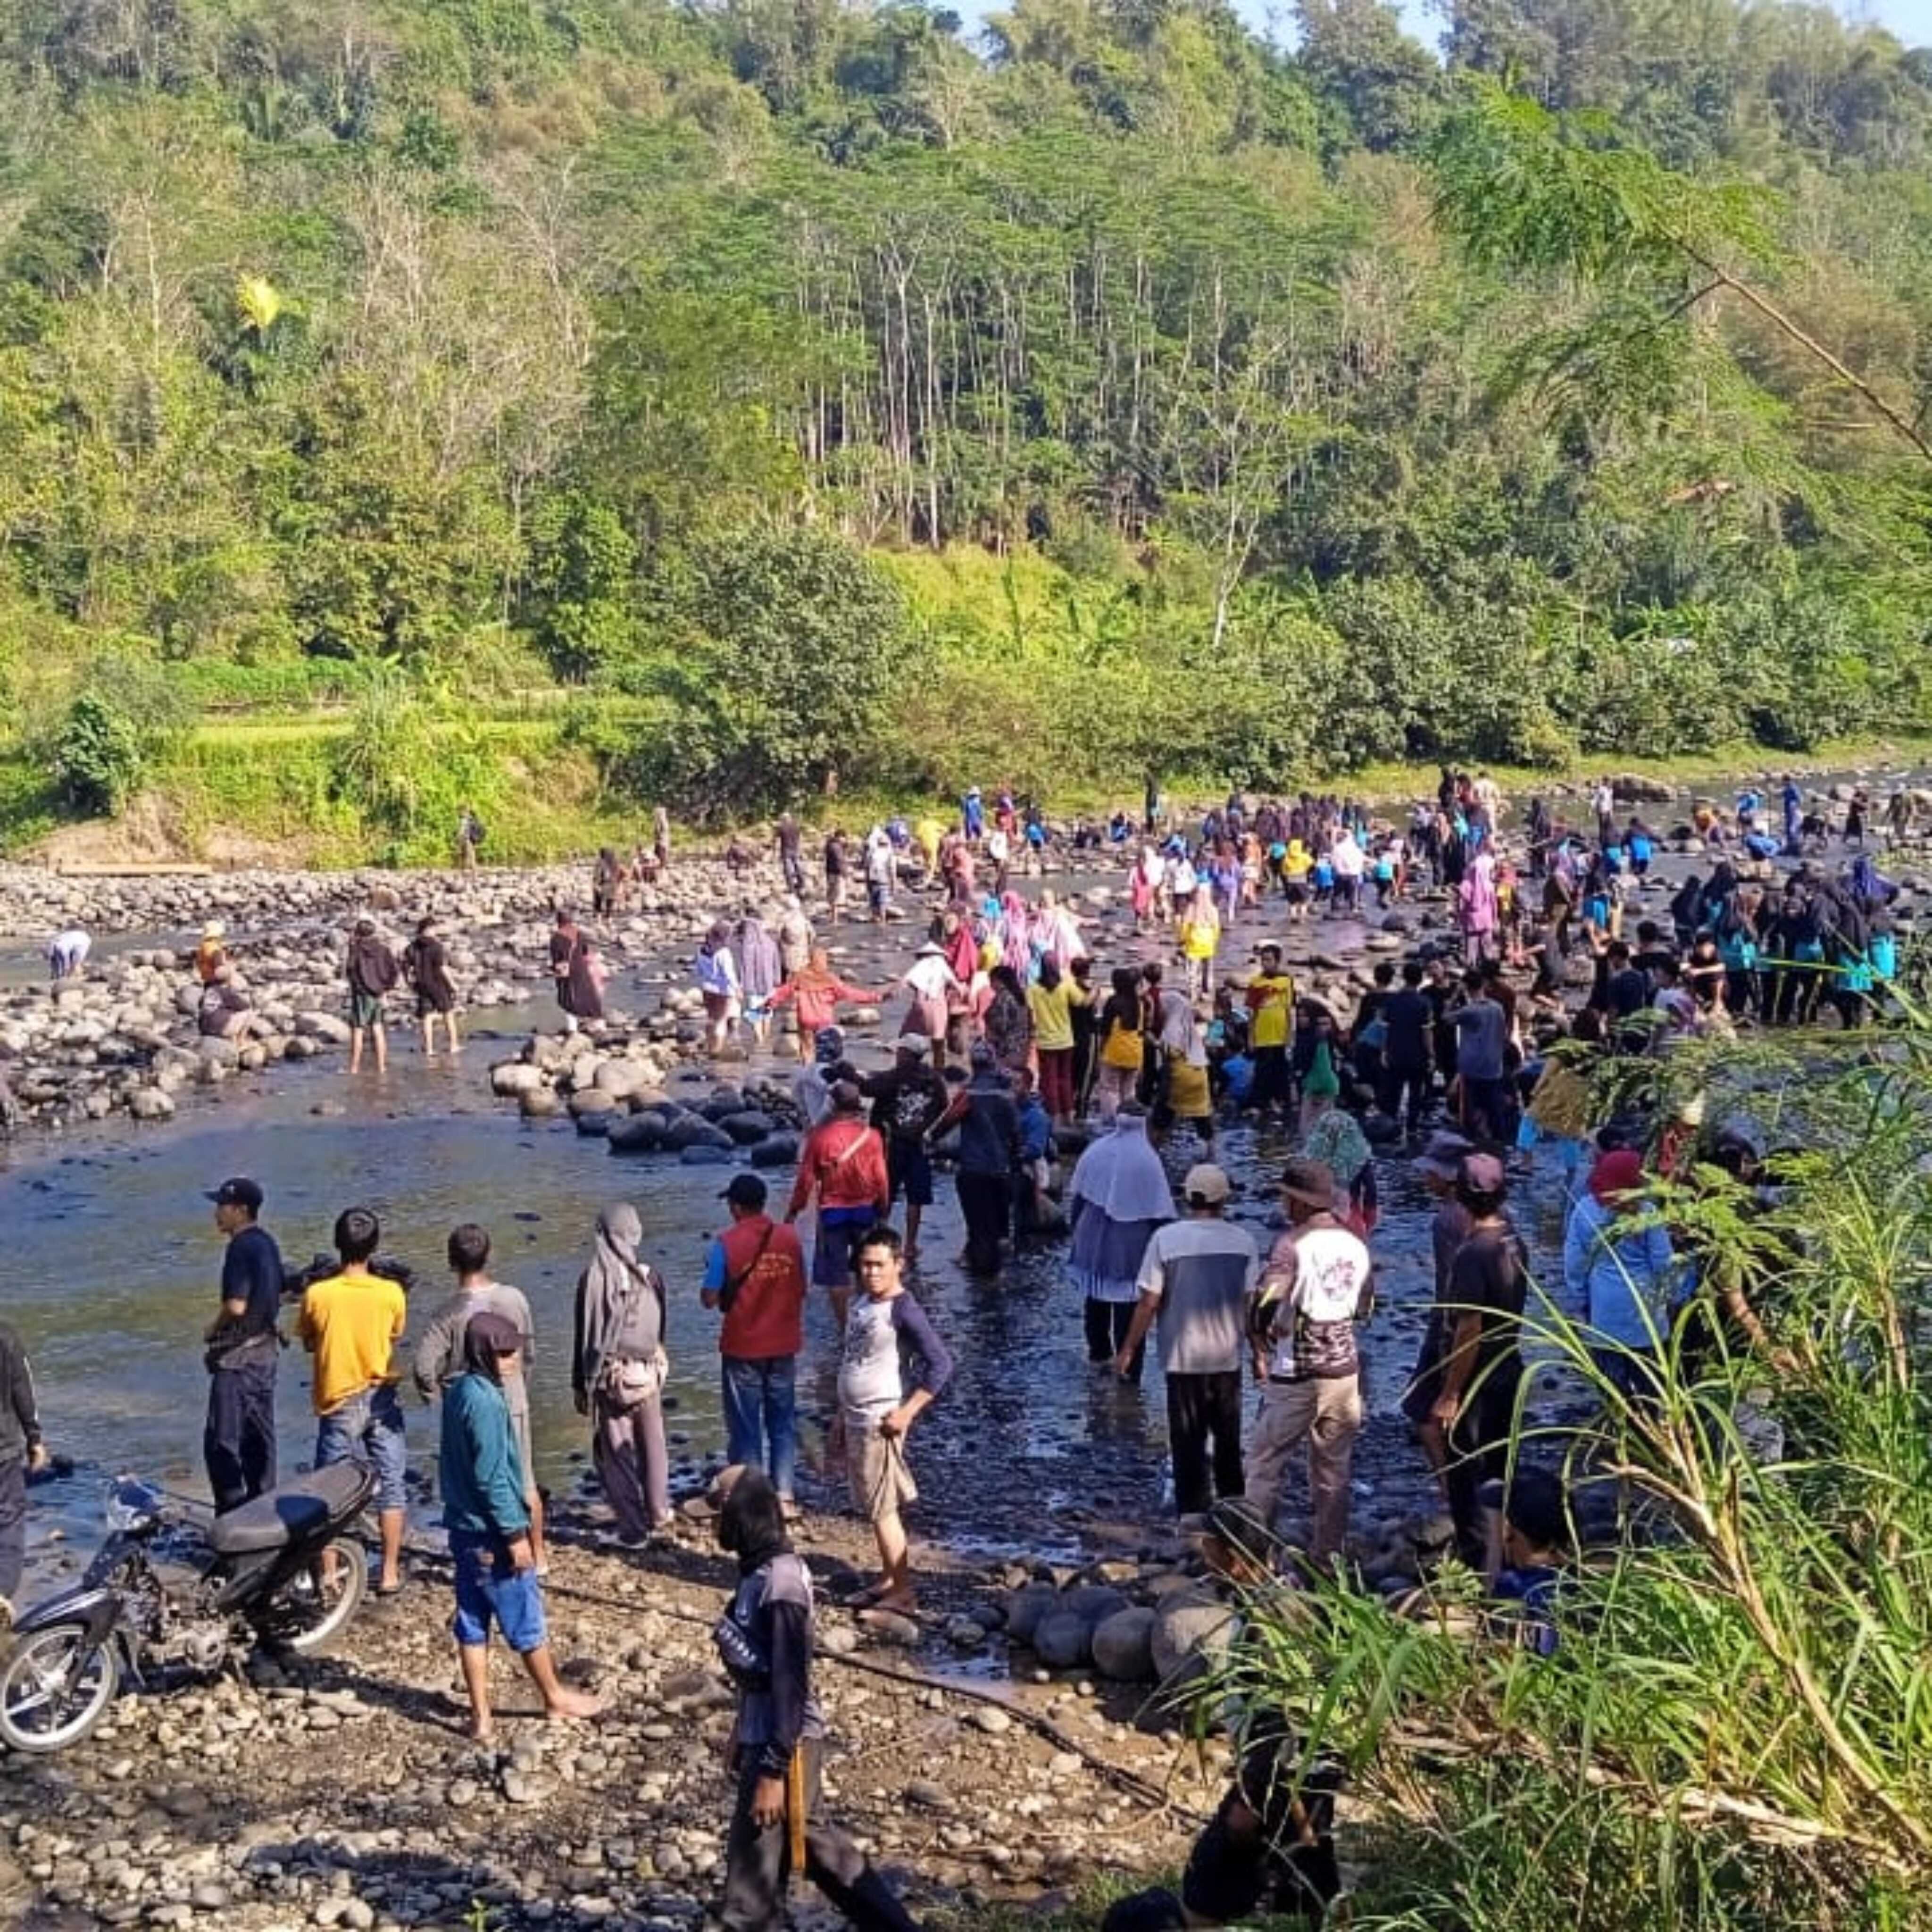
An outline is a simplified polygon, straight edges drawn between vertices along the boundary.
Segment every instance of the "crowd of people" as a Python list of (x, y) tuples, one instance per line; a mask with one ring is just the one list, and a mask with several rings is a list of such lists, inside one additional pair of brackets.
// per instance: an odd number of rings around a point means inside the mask
[[(992, 1280), (1018, 1248), (1061, 1241), (1093, 1372), (1138, 1385), (1151, 1346), (1162, 1369), (1174, 1513), (1237, 1571), (1346, 1565), (1383, 1178), (1401, 1160), (1430, 1192), (1434, 1301), (1402, 1408), (1472, 1568), (1534, 1608), (1562, 1561), (1563, 1510), (1534, 1484), (1496, 1504), (1519, 1415), (1529, 1251), (1511, 1216), (1511, 1191), (1546, 1154), (1559, 1160), (1569, 1204), (1560, 1267), (1610, 1379), (1636, 1397), (1658, 1386), (1672, 1317), (1698, 1297), (1744, 1347), (1772, 1347), (1748, 1283), (1702, 1276), (1697, 1241), (1644, 1209), (1660, 1178), (1751, 1193), (1765, 1151), (1737, 1123), (1595, 1112), (1593, 1069), (1727, 1028), (1871, 1022), (1898, 968), (1893, 885), (1868, 851), (1871, 802), (1854, 797), (1838, 826), (1785, 806), (1780, 837), (1754, 794), (1690, 827), (1693, 870), (1648, 916), (1645, 880), (1671, 842), (1598, 788), (1586, 831), (1532, 800), (1510, 838), (1492, 782), (1445, 772), (1438, 796), (1394, 823), (1336, 797), (1227, 801), (1182, 829), (1152, 794), (1142, 819), (1072, 828), (1074, 852), (1123, 866), (1130, 932), (1018, 881), (1040, 871), (1054, 842), (1041, 814), (1010, 793), (966, 794), (955, 822), (876, 826), (853, 858), (836, 830), (825, 844), (823, 927), (806, 909), (802, 829), (788, 816), (776, 834), (785, 896), (710, 928), (693, 967), (714, 1053), (765, 1048), (782, 1015), (796, 1026), (800, 1154), (781, 1208), (754, 1172), (730, 1178), (697, 1294), (716, 1316), (727, 1442), (719, 1534), (743, 1574), (718, 1641), (742, 1696), (725, 1923), (776, 1924), (784, 1871), (799, 1862), (859, 1924), (911, 1923), (848, 1840), (812, 1816), (820, 1732), (808, 1688), (812, 1582), (786, 1535), (799, 1510), (798, 1372), (808, 1300), (823, 1293), (839, 1341), (832, 1460), (877, 1544), (879, 1570), (854, 1604), (902, 1613), (919, 1607), (904, 1513), (917, 1497), (908, 1443), (960, 1368), (914, 1289), (938, 1165), (950, 1160), (969, 1272)], [(286, 1304), (312, 1363), (316, 1466), (353, 1459), (376, 1474), (380, 1594), (404, 1590), (406, 1382), (440, 1409), (438, 1461), (472, 1732), (491, 1735), (486, 1646), (500, 1633), (556, 1717), (594, 1714), (550, 1659), (542, 1594), (549, 1562), (525, 1378), (537, 1339), (526, 1298), (494, 1277), (488, 1232), (467, 1222), (447, 1236), (451, 1292), (406, 1350), (407, 1285), (364, 1208), (336, 1220), (334, 1266), (292, 1274), (261, 1222), (262, 1190), (236, 1176), (211, 1196), (226, 1251), (208, 1351), (207, 1477), (218, 1511), (267, 1493), (278, 1480), (275, 1393)], [(670, 1286), (646, 1257), (638, 1210), (620, 1202), (599, 1214), (575, 1293), (570, 1380), (619, 1542), (633, 1547), (676, 1534), (664, 1418)], [(425, 1048), (460, 1046), (442, 937), (428, 920), (400, 960), (362, 920), (345, 956), (353, 1067), (365, 1042), (382, 1065), (384, 997), (404, 980), (416, 992)], [(1432, 934), (1406, 920), (1348, 994), (1298, 985), (1273, 922), (1354, 922), (1356, 938), (1422, 896), (1450, 916)], [(24, 1352), (0, 1328), (0, 1600), (18, 1589), (25, 1471), (45, 1454)], [(1192, 1897), (1142, 1901), (1142, 1924), (1211, 1922), (1214, 1873), (1309, 1871), (1256, 1826), (1275, 1803), (1238, 1783)], [(908, 891), (930, 900), (904, 970), (879, 986), (844, 977), (826, 944), (856, 868), (872, 920), (898, 920)], [(598, 1023), (605, 977), (594, 941), (560, 909), (548, 952), (566, 1024)], [(1280, 1232), (1258, 1241), (1217, 1148), (1234, 1126), (1277, 1165)], [(194, 959), (204, 1003), (224, 1031), (248, 1018), (220, 926), (211, 924)], [(840, 1021), (846, 1009), (898, 1006), (886, 1065), (862, 1069)], [(604, 854), (592, 878), (593, 918), (611, 916), (640, 870)], [(1302, 1851), (1322, 1838), (1323, 1792), (1304, 1780), (1294, 1798)], [(1288, 1541), (1282, 1511), (1305, 1462), (1307, 1532)], [(56, 977), (85, 962), (82, 933), (57, 940)], [(1102, 974), (1093, 949), (1102, 930), (1123, 956)]]

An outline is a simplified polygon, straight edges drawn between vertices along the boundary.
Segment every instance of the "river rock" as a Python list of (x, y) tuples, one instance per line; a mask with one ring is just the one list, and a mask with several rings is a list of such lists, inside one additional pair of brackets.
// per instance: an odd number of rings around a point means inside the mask
[(1168, 1597), (1158, 1606), (1150, 1635), (1150, 1655), (1156, 1675), (1166, 1684), (1185, 1665), (1204, 1653), (1213, 1654), (1225, 1649), (1233, 1636), (1234, 1612), (1228, 1604), (1211, 1591), (1199, 1586)]
[(770, 1138), (776, 1130), (776, 1124), (768, 1114), (752, 1109), (730, 1112), (716, 1123), (736, 1146), (751, 1147)]
[(525, 1118), (547, 1118), (557, 1114), (560, 1110), (560, 1102), (554, 1089), (540, 1085), (523, 1092), (518, 1097), (520, 1114)]
[(1091, 1640), (1092, 1660), (1102, 1675), (1115, 1682), (1137, 1683), (1153, 1676), (1153, 1634), (1156, 1612), (1150, 1608), (1130, 1606), (1103, 1619), (1094, 1628)]
[(693, 1167), (719, 1166), (731, 1163), (735, 1151), (729, 1144), (722, 1147), (711, 1142), (698, 1142), (685, 1147), (678, 1151), (680, 1165)]
[(610, 1150), (614, 1155), (655, 1152), (663, 1146), (663, 1125), (661, 1116), (647, 1113), (625, 1118), (607, 1117), (607, 1132)]
[(800, 1142), (798, 1136), (789, 1133), (778, 1133), (754, 1145), (749, 1152), (752, 1166), (758, 1168), (772, 1168), (791, 1165), (798, 1157)]
[(1056, 1609), (1042, 1618), (1033, 1635), (1032, 1646), (1042, 1663), (1053, 1669), (1073, 1669), (1088, 1662), (1092, 1656), (1093, 1627), (1076, 1612)]
[(580, 1136), (591, 1138), (608, 1136), (613, 1124), (613, 1116), (607, 1112), (582, 1112), (574, 1114), (575, 1130)]
[(1006, 1630), (1010, 1638), (1021, 1643), (1030, 1644), (1042, 1620), (1055, 1610), (1059, 1600), (1058, 1592), (1049, 1584), (1031, 1582), (1011, 1593), (1006, 1606)]
[(542, 1068), (521, 1060), (500, 1064), (490, 1068), (490, 1076), (493, 1092), (504, 1096), (520, 1096), (548, 1084)]
[(155, 1087), (142, 1087), (131, 1090), (126, 1101), (130, 1114), (137, 1120), (148, 1121), (164, 1120), (172, 1118), (176, 1112), (176, 1104), (168, 1094)]

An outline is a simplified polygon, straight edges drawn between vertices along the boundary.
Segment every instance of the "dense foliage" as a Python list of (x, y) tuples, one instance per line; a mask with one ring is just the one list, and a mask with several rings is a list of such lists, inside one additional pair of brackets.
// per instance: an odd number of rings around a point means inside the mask
[[(22, 676), (76, 665), (110, 632), (171, 664), (242, 666), (299, 695), (304, 660), (450, 676), (508, 638), (511, 664), (616, 696), (579, 712), (612, 779), (743, 808), (850, 778), (950, 781), (975, 758), (1042, 784), (1174, 772), (1280, 778), (1388, 754), (1550, 760), (1594, 748), (1667, 752), (1752, 735), (1780, 747), (1923, 719), (1928, 462), (1918, 428), (1932, 362), (1932, 58), (1796, 1), (1446, 0), (1444, 58), (1407, 38), (1378, 0), (1299, 0), (1289, 48), (1261, 40), (1220, 0), (1016, 0), (971, 42), (952, 16), (904, 1), (22, 0), (0, 24), (0, 613)], [(937, 573), (917, 556), (994, 559)]]
[[(1348, 1761), (1373, 1841), (1351, 1924), (1364, 1932), (1490, 1932), (1559, 1924), (1588, 1932), (1758, 1932), (1798, 1925), (1846, 1932), (1925, 1925), (1932, 1911), (1932, 1702), (1925, 1695), (1932, 1638), (1932, 1440), (1924, 1337), (1932, 1224), (1922, 1154), (1932, 1116), (1932, 1036), (1916, 1002), (1882, 1051), (1848, 1068), (1838, 1038), (1696, 1048), (1669, 1062), (1624, 1060), (1621, 1085), (1665, 1082), (1664, 1112), (1692, 1092), (1754, 1120), (1773, 1155), (1766, 1190), (1750, 1192), (1712, 1167), (1655, 1188), (1645, 1208), (1700, 1256), (1702, 1293), (1659, 1338), (1667, 1384), (1654, 1402), (1628, 1396), (1592, 1352), (1615, 1348), (1538, 1293), (1528, 1317), (1545, 1368), (1576, 1378), (1601, 1406), (1582, 1427), (1522, 1427), (1518, 1456), (1563, 1475), (1576, 1522), (1594, 1527), (1553, 1600), (1554, 1654), (1511, 1642), (1509, 1625), (1479, 1620), (1468, 1573), (1401, 1610), (1360, 1590), (1266, 1591), (1216, 1693), (1292, 1714), (1298, 1736)], [(1745, 1285), (1771, 1349), (1760, 1354), (1722, 1318), (1714, 1285)]]

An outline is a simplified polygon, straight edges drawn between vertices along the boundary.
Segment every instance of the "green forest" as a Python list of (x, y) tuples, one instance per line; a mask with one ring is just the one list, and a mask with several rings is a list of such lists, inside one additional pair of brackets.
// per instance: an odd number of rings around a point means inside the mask
[(565, 844), (654, 800), (722, 818), (819, 796), (1008, 779), (1056, 800), (1167, 779), (1286, 785), (1394, 759), (1540, 765), (1817, 744), (1932, 724), (1924, 611), (1932, 532), (1932, 56), (1816, 5), (1724, 0), (1442, 0), (1439, 54), (1376, 0), (1297, 0), (1270, 41), (1218, 0), (1019, 0), (978, 29), (904, 0), (15, 0), (0, 31), (0, 670), (10, 737), (0, 755), (0, 826), (10, 842), (159, 794), (181, 820), (403, 857), (441, 849), (464, 796), (502, 829), (502, 854)]

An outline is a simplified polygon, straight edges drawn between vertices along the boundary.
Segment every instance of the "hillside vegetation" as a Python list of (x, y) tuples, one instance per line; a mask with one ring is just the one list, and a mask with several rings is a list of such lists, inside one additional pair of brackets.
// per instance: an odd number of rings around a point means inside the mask
[[(1932, 57), (1814, 6), (1706, 0), (1447, 0), (1441, 61), (1372, 0), (1300, 0), (1287, 52), (1211, 0), (1019, 0), (970, 44), (946, 12), (830, 0), (16, 0), (0, 26), (0, 667), (14, 743), (0, 763), (0, 836), (158, 794), (190, 840), (214, 824), (348, 854), (440, 851), (460, 798), (475, 797), (506, 854), (571, 844), (652, 799), (722, 817), (820, 794), (1006, 777), (1054, 793), (1166, 776), (1284, 782), (1400, 758), (1557, 764), (1598, 752), (1660, 757), (1750, 741), (1782, 750), (1932, 722), (1924, 637), (1932, 456)], [(304, 728), (270, 754), (249, 722), (295, 718)]]

